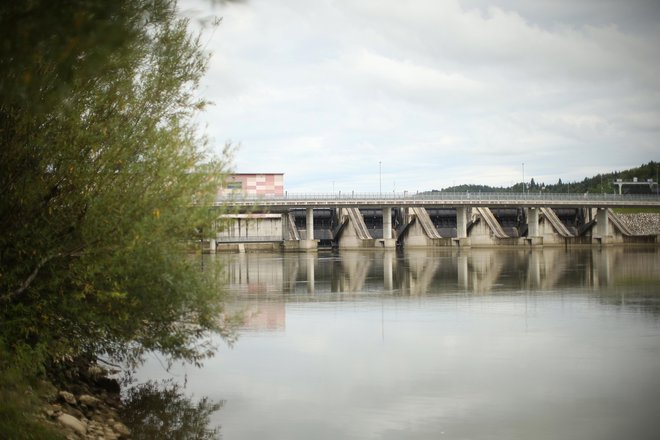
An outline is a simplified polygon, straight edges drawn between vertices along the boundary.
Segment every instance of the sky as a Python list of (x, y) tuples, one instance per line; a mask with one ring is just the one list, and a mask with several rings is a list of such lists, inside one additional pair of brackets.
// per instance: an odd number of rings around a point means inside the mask
[[(549, 183), (577, 181), (604, 172), (626, 169), (660, 159), (660, 0), (419, 0), (407, 2), (390, 0), (179, 0), (180, 13), (191, 19), (191, 28), (200, 32), (203, 48), (211, 54), (209, 68), (198, 92), (214, 104), (200, 117), (200, 124), (219, 152), (228, 141), (236, 146), (232, 163), (233, 171), (247, 173), (285, 173), (285, 190), (296, 193), (365, 192), (416, 192), (470, 183), (506, 187), (523, 180)], [(218, 26), (211, 25), (215, 18), (223, 18)]]

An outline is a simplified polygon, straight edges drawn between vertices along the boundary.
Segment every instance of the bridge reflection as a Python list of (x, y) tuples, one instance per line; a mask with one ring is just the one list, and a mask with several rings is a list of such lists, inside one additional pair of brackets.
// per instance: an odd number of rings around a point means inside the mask
[(299, 301), (340, 301), (349, 297), (376, 295), (399, 296), (460, 295), (468, 294), (491, 295), (578, 288), (600, 289), (633, 282), (637, 279), (660, 281), (660, 251), (656, 248), (640, 249), (612, 248), (567, 250), (555, 248), (516, 250), (469, 249), (460, 252), (440, 249), (418, 249), (399, 253), (392, 251), (377, 251), (334, 253), (305, 253), (297, 254), (243, 253), (223, 256), (229, 292), (233, 303), (245, 312), (246, 327), (259, 330), (282, 330), (285, 325), (285, 303)]

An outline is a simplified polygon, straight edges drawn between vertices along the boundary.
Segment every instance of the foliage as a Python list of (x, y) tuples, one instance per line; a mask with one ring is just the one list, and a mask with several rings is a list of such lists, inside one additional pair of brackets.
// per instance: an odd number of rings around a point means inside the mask
[(207, 207), (222, 178), (223, 159), (213, 159), (206, 150), (206, 141), (197, 134), (194, 117), (207, 104), (196, 96), (196, 88), (208, 61), (197, 39), (188, 33), (186, 21), (176, 16), (175, 3), (169, 0), (84, 0), (57, 2), (36, 0), (0, 3), (0, 141), (0, 333), (8, 342), (7, 353), (16, 355), (23, 346), (46, 351), (41, 359), (63, 362), (84, 353), (109, 354), (117, 359), (138, 362), (144, 350), (158, 350), (170, 357), (199, 362), (213, 349), (203, 339), (212, 331), (228, 332), (218, 317), (223, 309), (217, 281), (201, 272), (193, 260), (184, 256), (188, 242), (201, 239), (199, 230), (211, 231), (215, 214)]
[(131, 431), (133, 439), (138, 440), (164, 439), (181, 440), (210, 440), (219, 438), (219, 428), (209, 429), (210, 415), (221, 408), (221, 403), (212, 403), (206, 398), (200, 399), (196, 404), (187, 398), (176, 383), (168, 382), (160, 385), (153, 382), (148, 382), (128, 390), (128, 395), (121, 416)]
[(33, 348), (23, 345), (12, 350), (8, 350), (6, 342), (0, 336), (0, 432), (3, 438), (18, 440), (33, 440), (44, 439), (55, 440), (64, 439), (64, 436), (35, 417), (33, 409), (46, 392), (44, 384), (34, 380), (34, 376), (38, 373), (39, 365), (35, 360), (43, 358), (43, 347)]
[[(562, 182), (561, 177), (556, 184), (548, 184), (535, 182), (534, 177), (525, 183), (524, 190), (533, 192), (562, 193), (615, 193), (617, 190), (613, 183), (617, 179), (621, 179), (625, 181), (632, 181), (634, 177), (641, 181), (645, 181), (651, 179), (657, 183), (659, 163), (651, 161), (638, 167), (622, 171), (617, 171), (610, 173), (599, 174), (589, 178), (585, 178), (579, 182)], [(492, 187), (485, 185), (479, 185), (469, 184), (454, 186), (442, 189), (440, 192), (469, 192), (473, 193), (484, 192), (514, 192), (519, 193), (523, 192), (523, 185), (521, 181), (509, 187)], [(648, 186), (640, 186), (639, 189), (643, 190), (646, 194), (650, 191)]]

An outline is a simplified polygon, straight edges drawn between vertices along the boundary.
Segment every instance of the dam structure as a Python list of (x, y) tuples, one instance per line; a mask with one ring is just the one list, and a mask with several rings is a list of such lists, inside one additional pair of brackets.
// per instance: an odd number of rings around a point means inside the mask
[(286, 194), (273, 196), (254, 196), (238, 194), (216, 198), (216, 206), (226, 208), (233, 213), (220, 215), (224, 228), (214, 236), (205, 238), (207, 252), (259, 249), (279, 249), (295, 251), (312, 251), (322, 247), (342, 249), (451, 247), (610, 245), (633, 243), (659, 244), (659, 235), (637, 235), (628, 229), (613, 209), (618, 208), (660, 208), (660, 198), (656, 195), (513, 193), (356, 194)]

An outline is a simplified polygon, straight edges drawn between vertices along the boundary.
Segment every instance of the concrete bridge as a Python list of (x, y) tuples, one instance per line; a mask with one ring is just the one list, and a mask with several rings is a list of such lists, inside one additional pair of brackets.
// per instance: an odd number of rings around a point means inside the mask
[(653, 195), (513, 193), (504, 193), (356, 194), (287, 194), (283, 196), (263, 197), (236, 196), (217, 200), (217, 205), (228, 207), (233, 214), (223, 214), (224, 219), (232, 220), (218, 236), (209, 239), (209, 250), (224, 249), (243, 249), (247, 247), (280, 246), (290, 250), (315, 250), (320, 244), (341, 248), (377, 248), (447, 246), (552, 245), (634, 243), (658, 243), (658, 236), (639, 236), (632, 234), (611, 208), (660, 208), (660, 197)]

